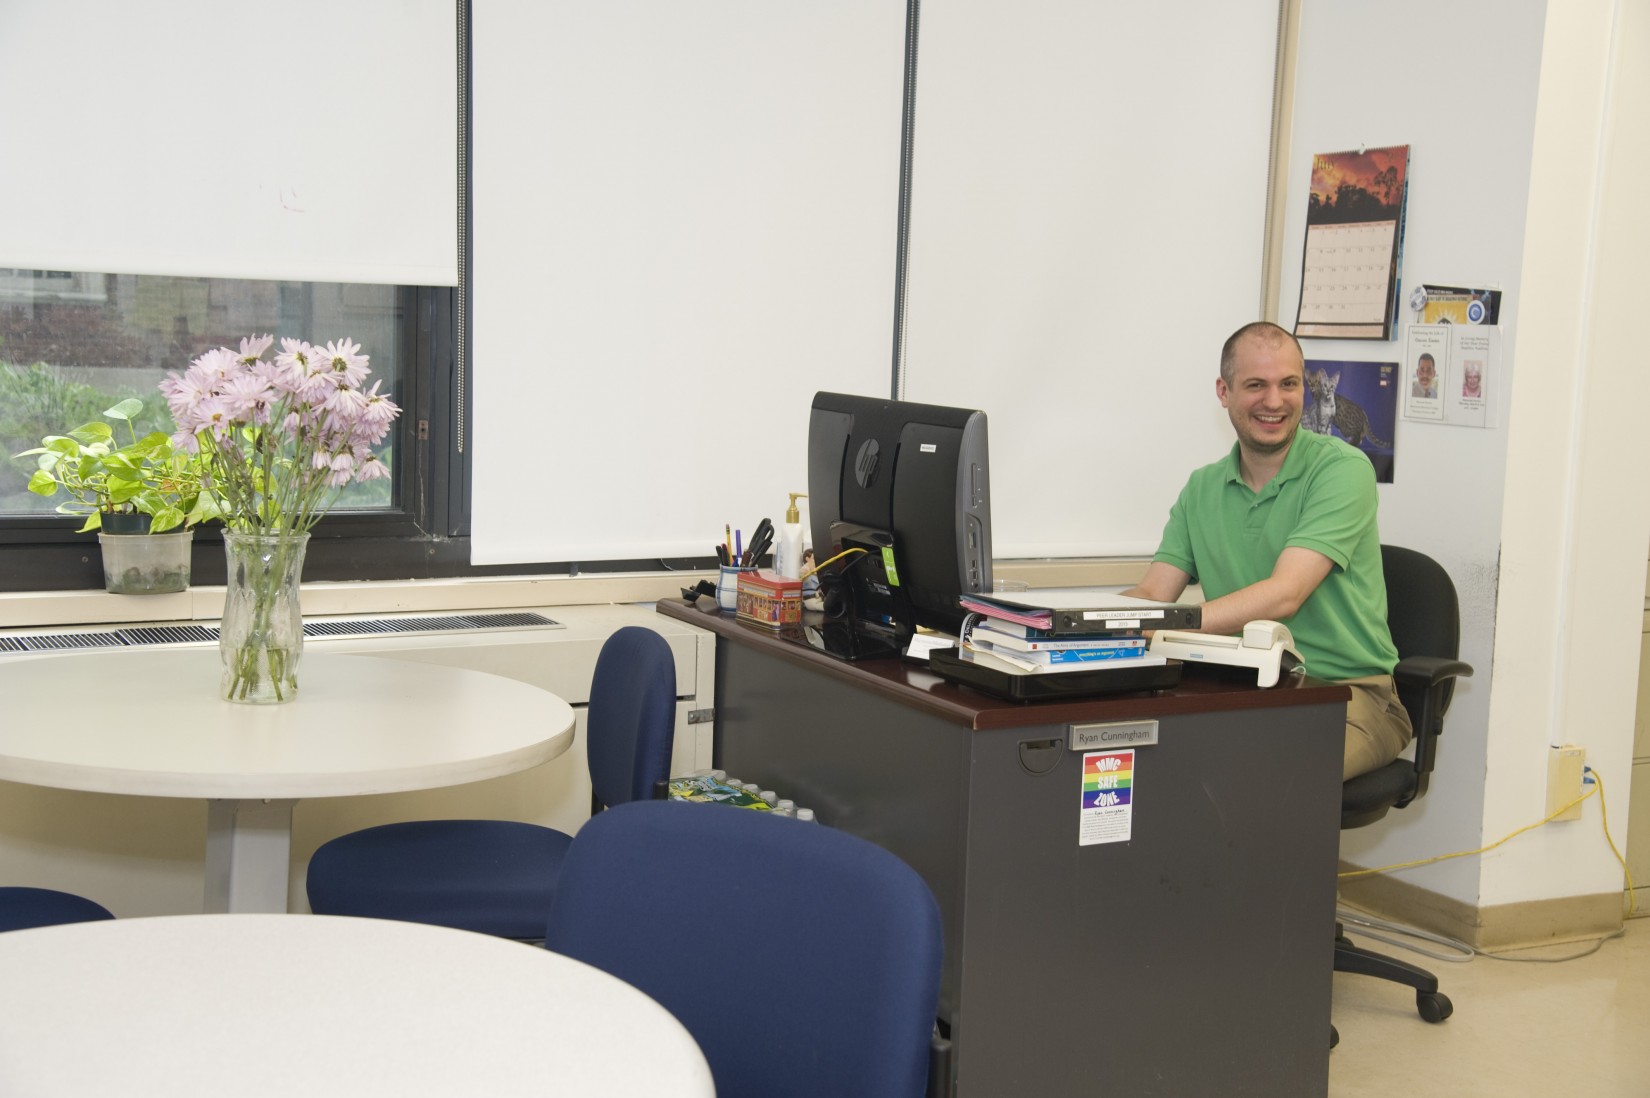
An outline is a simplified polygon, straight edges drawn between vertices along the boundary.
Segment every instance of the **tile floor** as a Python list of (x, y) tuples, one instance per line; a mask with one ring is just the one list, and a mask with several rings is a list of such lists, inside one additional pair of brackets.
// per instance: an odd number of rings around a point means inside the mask
[[(1650, 1094), (1650, 918), (1630, 919), (1624, 936), (1607, 942), (1590, 957), (1550, 964), (1475, 957), (1464, 963), (1441, 962), (1362, 937), (1354, 927), (1347, 935), (1360, 944), (1401, 957), (1433, 972), (1456, 1007), (1453, 1016), (1437, 1026), (1422, 1022), (1414, 1009), (1414, 993), (1407, 988), (1362, 976), (1335, 974), (1333, 1018), (1341, 1039), (1329, 1058), (1331, 1098), (1549, 1095), (1582, 1098), (1647, 1098)], [(1590, 942), (1508, 952), (1510, 958), (1561, 957), (1581, 952)]]

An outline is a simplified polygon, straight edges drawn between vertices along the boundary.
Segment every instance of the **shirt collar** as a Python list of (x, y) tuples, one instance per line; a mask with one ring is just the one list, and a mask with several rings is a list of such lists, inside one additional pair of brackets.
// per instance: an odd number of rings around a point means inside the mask
[[(1303, 441), (1310, 433), (1303, 427), (1298, 427), (1283, 464), (1279, 471), (1256, 495), (1272, 494), (1285, 483), (1301, 475), (1306, 459), (1303, 451), (1314, 443)], [(1240, 485), (1248, 489), (1247, 483), (1243, 478), (1241, 470), (1241, 445), (1235, 442), (1224, 462), (1227, 482)]]

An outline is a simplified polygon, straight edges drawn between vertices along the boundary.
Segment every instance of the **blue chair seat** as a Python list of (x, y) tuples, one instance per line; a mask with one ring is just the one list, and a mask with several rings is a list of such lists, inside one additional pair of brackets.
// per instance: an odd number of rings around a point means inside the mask
[(309, 900), (314, 911), (435, 924), (509, 938), (534, 939), (541, 938), (563, 860), (572, 840), (560, 831), (527, 823), (492, 820), (443, 820), (396, 823), (365, 829), (319, 848), (310, 864)]
[(63, 924), (113, 919), (114, 915), (100, 904), (74, 894), (43, 888), (9, 886), (0, 888), (0, 932)]

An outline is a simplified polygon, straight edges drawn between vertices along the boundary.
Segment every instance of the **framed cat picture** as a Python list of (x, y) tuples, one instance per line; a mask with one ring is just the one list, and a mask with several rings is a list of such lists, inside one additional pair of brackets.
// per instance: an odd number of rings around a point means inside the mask
[(1338, 437), (1362, 451), (1375, 467), (1377, 483), (1393, 483), (1399, 379), (1402, 375), (1398, 363), (1306, 359), (1305, 364), (1306, 391), (1301, 422), (1302, 429)]

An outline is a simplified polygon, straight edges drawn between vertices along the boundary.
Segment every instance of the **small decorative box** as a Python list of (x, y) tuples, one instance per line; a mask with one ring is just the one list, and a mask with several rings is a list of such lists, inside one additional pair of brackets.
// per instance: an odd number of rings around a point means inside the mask
[(799, 625), (801, 621), (802, 597), (802, 582), (798, 579), (791, 579), (770, 571), (740, 572), (737, 578), (737, 617), (777, 629), (790, 625)]

